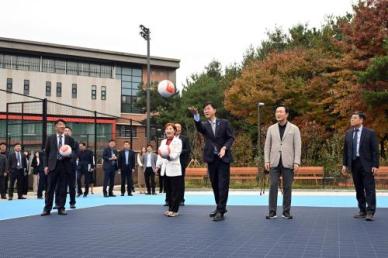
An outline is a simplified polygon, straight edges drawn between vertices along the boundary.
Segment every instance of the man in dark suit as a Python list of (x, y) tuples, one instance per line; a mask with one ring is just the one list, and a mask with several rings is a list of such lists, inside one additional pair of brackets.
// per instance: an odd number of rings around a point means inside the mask
[[(108, 147), (104, 149), (103, 154), (103, 166), (104, 174), (103, 193), (104, 197), (116, 197), (113, 193), (115, 174), (118, 168), (118, 153), (116, 149), (115, 148), (116, 144), (114, 140), (110, 140), (108, 144)], [(109, 196), (107, 192), (107, 187), (109, 183)]]
[(205, 139), (205, 145), (203, 155), (203, 159), (208, 165), (209, 176), (212, 186), (217, 207), (216, 210), (208, 215), (213, 218), (213, 221), (220, 221), (224, 219), (224, 214), (227, 212), (226, 207), (228, 197), (230, 177), (230, 164), (233, 160), (232, 157), (231, 148), (234, 141), (234, 135), (233, 130), (228, 120), (216, 118), (216, 108), (214, 104), (208, 101), (203, 107), (204, 114), (207, 120), (203, 122), (201, 120), (197, 109), (193, 107), (189, 108), (193, 115), (197, 131), (203, 135)]
[(188, 137), (182, 135), (182, 128), (181, 124), (177, 123), (175, 125), (177, 130), (176, 133), (176, 137), (178, 137), (182, 142), (182, 151), (180, 156), (180, 160), (182, 171), (182, 178), (181, 176), (182, 181), (182, 185), (181, 190), (182, 188), (181, 199), (181, 205), (184, 206), (185, 198), (184, 200), (185, 186), (185, 171), (190, 161), (190, 157), (191, 149), (190, 143)]
[(83, 142), (79, 144), (79, 151), (77, 156), (78, 164), (77, 168), (78, 172), (77, 176), (78, 196), (82, 196), (82, 191), (81, 187), (82, 185), (81, 180), (82, 176), (84, 176), (84, 180), (85, 190), (83, 194), (84, 197), (88, 197), (87, 196), (89, 192), (89, 187), (93, 171), (95, 166), (94, 161), (94, 155), (92, 151), (88, 149), (87, 148), (86, 143)]
[(358, 214), (354, 215), (354, 218), (362, 218), (371, 221), (373, 221), (376, 208), (376, 199), (375, 180), (374, 176), (377, 174), (379, 165), (378, 145), (376, 133), (372, 130), (363, 126), (366, 117), (363, 112), (354, 112), (350, 121), (352, 128), (347, 131), (345, 136), (342, 174), (347, 176), (347, 170), (351, 171), (356, 192), (356, 197), (358, 202), (359, 212)]
[(18, 142), (14, 146), (14, 151), (9, 154), (8, 161), (8, 166), (10, 174), (9, 193), (9, 200), (13, 200), (14, 185), (16, 180), (17, 181), (17, 185), (18, 199), (26, 199), (23, 195), (23, 184), (24, 174), (27, 167), (27, 162), (26, 158), (24, 154), (21, 150), (21, 146)]
[(8, 164), (6, 155), (0, 154), (0, 193), (1, 199), (6, 199), (5, 184), (4, 179), (5, 181), (6, 172), (8, 169)]
[(130, 149), (130, 145), (128, 141), (124, 141), (124, 147), (122, 151), (120, 151), (118, 159), (118, 166), (121, 172), (121, 196), (124, 196), (125, 192), (125, 186), (127, 183), (127, 190), (128, 196), (132, 196), (133, 181), (132, 176), (133, 171), (134, 173), (135, 167), (135, 156), (134, 152)]
[(44, 216), (50, 215), (53, 205), (53, 200), (56, 187), (59, 192), (56, 202), (58, 206), (58, 215), (67, 215), (65, 209), (66, 195), (66, 181), (72, 171), (72, 162), (71, 164), (72, 155), (65, 157), (59, 153), (59, 149), (64, 145), (69, 145), (72, 149), (75, 148), (75, 142), (73, 138), (64, 134), (65, 126), (65, 120), (60, 119), (55, 122), (56, 133), (47, 137), (45, 149), (44, 162), (45, 166), (44, 170), (46, 175), (48, 175), (47, 182), (48, 180), (47, 192), (44, 209), (41, 215)]
[[(0, 184), (4, 185), (3, 186), (3, 188), (0, 185), (0, 189), (4, 189), (3, 190), (3, 191), (0, 190), (1, 197), (2, 199), (6, 199), (6, 195), (8, 188), (9, 175), (8, 174), (8, 168), (6, 168), (6, 169), (3, 175), (5, 176), (2, 178), (0, 178)], [(6, 143), (2, 142), (1, 144), (0, 142), (0, 154), (5, 156), (7, 160), (7, 165), (8, 167), (8, 158), (9, 154), (7, 150), (7, 146)]]

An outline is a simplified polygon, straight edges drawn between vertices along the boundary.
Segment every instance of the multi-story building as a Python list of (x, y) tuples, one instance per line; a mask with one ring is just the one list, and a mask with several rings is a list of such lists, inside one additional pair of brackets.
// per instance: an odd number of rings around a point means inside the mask
[[(0, 38), (0, 88), (9, 92), (0, 91), (0, 141), (5, 140), (6, 126), (8, 130), (8, 138), (18, 139), (22, 138), (26, 142), (32, 142), (42, 136), (42, 129), (41, 116), (35, 104), (27, 104), (36, 98), (49, 100), (48, 133), (52, 132), (52, 121), (63, 117), (70, 125), (76, 138), (82, 141), (93, 142), (94, 136), (95, 124), (97, 120), (97, 132), (98, 141), (104, 142), (113, 137), (119, 144), (133, 136), (133, 147), (137, 152), (145, 143), (145, 127), (143, 122), (146, 118), (145, 109), (136, 105), (139, 88), (146, 84), (147, 73), (146, 66), (147, 60), (146, 56), (142, 55), (70, 46), (6, 38)], [(166, 79), (176, 82), (176, 71), (179, 67), (180, 61), (176, 59), (156, 57), (151, 57), (151, 81), (155, 82)], [(24, 102), (23, 111), (17, 104), (9, 105), (8, 116), (6, 115), (7, 103)], [(99, 115), (96, 121), (93, 115), (94, 110), (105, 115)]]

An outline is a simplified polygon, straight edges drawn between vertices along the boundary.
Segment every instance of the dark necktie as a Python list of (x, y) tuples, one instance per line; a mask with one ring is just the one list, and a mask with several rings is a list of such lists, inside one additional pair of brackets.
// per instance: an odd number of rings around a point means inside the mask
[(352, 143), (352, 158), (354, 161), (357, 157), (357, 147), (358, 133), (359, 129), (355, 129), (354, 132)]
[(57, 159), (60, 160), (62, 159), (62, 156), (59, 152), (60, 147), (61, 149), (62, 143), (62, 135), (59, 135), (58, 148), (58, 152)]

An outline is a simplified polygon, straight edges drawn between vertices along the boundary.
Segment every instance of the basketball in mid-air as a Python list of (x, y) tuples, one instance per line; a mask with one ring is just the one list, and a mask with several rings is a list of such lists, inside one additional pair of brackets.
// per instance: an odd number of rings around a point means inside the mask
[(160, 81), (158, 85), (158, 90), (159, 94), (163, 97), (170, 97), (176, 94), (177, 94), (177, 89), (174, 84), (174, 83), (168, 80), (162, 80), (164, 81)]
[(64, 157), (69, 157), (72, 153), (72, 148), (68, 145), (62, 145), (59, 150), (60, 155)]

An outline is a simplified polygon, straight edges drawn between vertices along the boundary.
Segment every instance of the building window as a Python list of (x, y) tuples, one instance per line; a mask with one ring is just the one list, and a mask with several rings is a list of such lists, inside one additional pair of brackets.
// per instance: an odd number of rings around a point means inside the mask
[(62, 84), (61, 82), (57, 82), (56, 87), (56, 96), (58, 97), (62, 97)]
[(77, 84), (72, 84), (72, 98), (77, 98)]
[(13, 88), (12, 84), (13, 86), (12, 79), (13, 78), (7, 78), (7, 80), (6, 87), (7, 91), (12, 91), (12, 86)]
[(30, 91), (30, 81), (28, 80), (24, 80), (24, 86), (23, 90), (24, 88), (23, 94), (25, 95), (29, 95)]
[(106, 100), (106, 86), (101, 86), (101, 100)]
[(121, 112), (126, 113), (133, 113), (140, 112), (140, 110), (137, 106), (137, 96), (142, 83), (142, 70), (137, 68), (125, 67), (116, 67), (116, 79), (121, 79)]
[(46, 96), (49, 97), (51, 96), (51, 81), (46, 81)]
[(97, 92), (96, 85), (92, 85), (91, 93), (91, 97), (94, 101), (96, 98)]
[[(131, 136), (131, 126), (129, 125), (117, 125), (117, 129), (118, 135), (119, 137), (123, 137), (130, 138)], [(137, 128), (134, 126), (132, 126), (132, 137), (137, 137)]]

